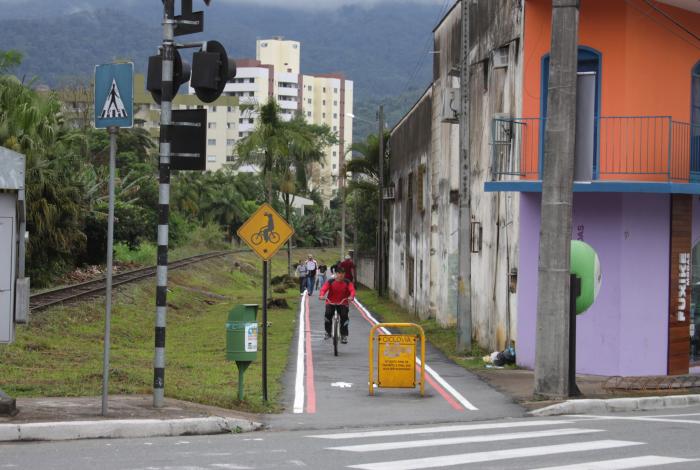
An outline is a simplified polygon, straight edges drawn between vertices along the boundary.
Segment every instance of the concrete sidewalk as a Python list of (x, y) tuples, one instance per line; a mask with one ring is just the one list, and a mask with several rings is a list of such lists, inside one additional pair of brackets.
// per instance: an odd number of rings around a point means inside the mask
[(0, 441), (39, 440), (64, 440), (94, 438), (145, 437), (213, 434), (247, 432), (261, 428), (260, 419), (254, 415), (166, 398), (164, 407), (156, 410), (152, 406), (151, 395), (132, 395), (128, 396), (111, 396), (109, 402), (109, 412), (107, 417), (101, 416), (101, 397), (51, 398), (17, 398), (18, 415), (11, 417), (0, 417)]
[[(584, 375), (577, 375), (577, 383), (582, 395), (572, 400), (539, 400), (534, 397), (534, 371), (519, 369), (483, 369), (470, 370), (494, 388), (507, 395), (534, 415), (546, 415), (576, 413), (589, 413), (660, 409), (691, 404), (688, 398), (700, 392), (700, 388), (693, 386), (679, 386), (679, 384), (695, 384), (682, 377), (611, 377)], [(635, 384), (658, 384), (654, 387), (636, 387)]]

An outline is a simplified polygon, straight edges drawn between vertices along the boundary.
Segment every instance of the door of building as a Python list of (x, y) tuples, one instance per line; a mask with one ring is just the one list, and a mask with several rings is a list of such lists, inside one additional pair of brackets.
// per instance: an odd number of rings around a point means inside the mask
[(700, 240), (693, 245), (691, 259), (691, 291), (690, 314), (690, 367), (700, 367)]

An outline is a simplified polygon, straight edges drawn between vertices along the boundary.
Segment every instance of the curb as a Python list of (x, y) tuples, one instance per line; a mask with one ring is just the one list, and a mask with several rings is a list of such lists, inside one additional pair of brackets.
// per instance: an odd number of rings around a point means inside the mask
[(85, 439), (114, 438), (139, 438), (190, 435), (204, 435), (248, 432), (260, 429), (263, 424), (243, 419), (218, 417), (207, 417), (203, 418), (167, 419), (163, 420), (147, 419), (53, 422), (6, 424), (0, 424), (0, 442), (21, 441), (55, 441)]
[(579, 414), (588, 414), (618, 412), (645, 411), (682, 407), (700, 404), (700, 395), (696, 394), (694, 395), (683, 395), (630, 398), (604, 399), (588, 399), (570, 400), (542, 408), (531, 411), (526, 415), (535, 417)]

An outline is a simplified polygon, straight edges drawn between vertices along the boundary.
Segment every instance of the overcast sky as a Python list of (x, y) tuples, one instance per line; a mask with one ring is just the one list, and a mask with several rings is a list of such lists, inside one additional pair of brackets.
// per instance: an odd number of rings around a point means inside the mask
[(267, 5), (291, 7), (316, 8), (326, 8), (330, 9), (348, 5), (354, 5), (371, 6), (380, 3), (394, 3), (411, 1), (415, 3), (434, 4), (454, 3), (455, 0), (213, 0), (230, 3), (251, 3), (259, 5)]

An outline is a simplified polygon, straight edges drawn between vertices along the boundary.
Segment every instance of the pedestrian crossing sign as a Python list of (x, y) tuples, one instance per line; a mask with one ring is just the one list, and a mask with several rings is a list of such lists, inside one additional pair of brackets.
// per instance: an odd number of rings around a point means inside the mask
[(95, 69), (95, 87), (94, 91), (95, 101), (94, 115), (95, 115), (95, 128), (105, 128), (112, 127), (129, 128), (133, 127), (133, 63), (120, 63), (99, 65)]
[(275, 254), (287, 241), (294, 233), (293, 229), (282, 216), (278, 213), (268, 204), (264, 204), (238, 229), (237, 234), (240, 239), (247, 243), (250, 247), (259, 257), (265, 261), (270, 260)]

